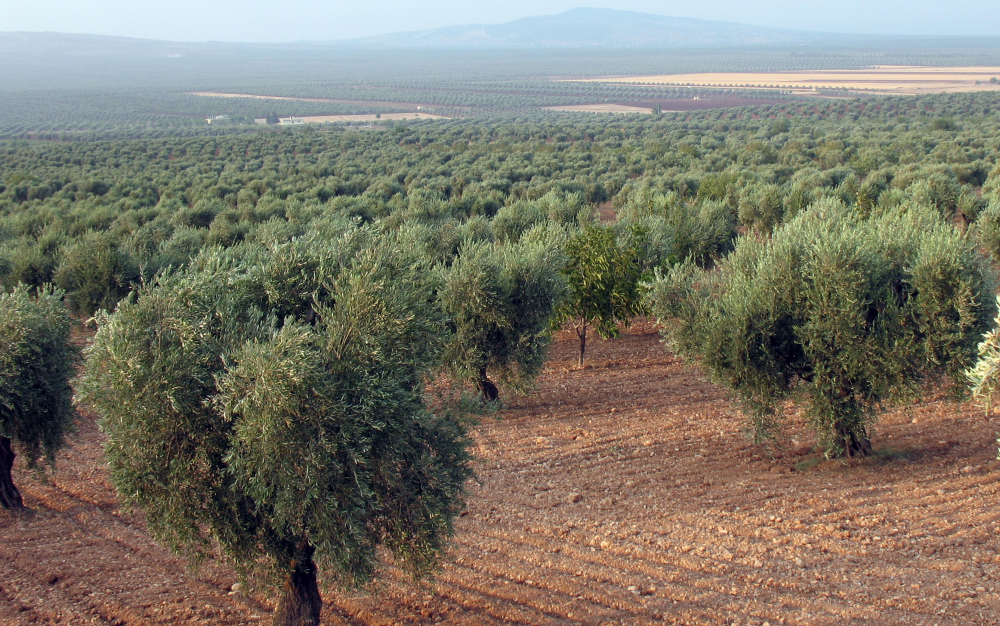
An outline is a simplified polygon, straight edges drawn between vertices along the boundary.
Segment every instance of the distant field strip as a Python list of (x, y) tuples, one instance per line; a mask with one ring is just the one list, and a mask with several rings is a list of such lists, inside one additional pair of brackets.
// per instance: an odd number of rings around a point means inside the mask
[(422, 107), (433, 108), (468, 108), (466, 107), (454, 107), (450, 105), (446, 107), (444, 105), (406, 102), (334, 99), (300, 97), (276, 96), (200, 91), (202, 92), (187, 92), (187, 95), (222, 98), (241, 98), (267, 100), (290, 101), (310, 102), (340, 104), (362, 106), (398, 107), (413, 108)]
[(778, 72), (706, 73), (596, 78), (571, 82), (634, 83), (657, 85), (790, 90), (794, 92), (811, 92), (822, 89), (855, 90), (914, 95), (949, 92), (987, 91), (1000, 90), (1000, 85), (989, 82), (994, 78), (1000, 78), (1000, 67), (877, 66), (872, 68), (853, 70), (821, 70)]
[(557, 111), (576, 112), (613, 113), (651, 113), (651, 108), (612, 104), (591, 104), (587, 105), (573, 105), (546, 107), (549, 110)]
[(296, 116), (296, 119), (300, 119), (307, 123), (325, 123), (348, 122), (379, 122), (383, 121), (419, 119), (421, 120), (434, 119), (450, 119), (444, 116), (435, 115), (424, 113), (383, 113), (380, 118), (375, 118), (375, 116), (370, 114), (350, 115), (308, 116)]

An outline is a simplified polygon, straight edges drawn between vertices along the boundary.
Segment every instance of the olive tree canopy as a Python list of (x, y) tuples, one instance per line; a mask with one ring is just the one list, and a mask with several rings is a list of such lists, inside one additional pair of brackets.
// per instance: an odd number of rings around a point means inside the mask
[(492, 371), (504, 382), (517, 389), (523, 389), (532, 382), (541, 370), (549, 341), (553, 317), (565, 290), (565, 283), (560, 273), (565, 261), (552, 236), (510, 244), (475, 243), (465, 246), (450, 267), (442, 270), (443, 282), (440, 297), (453, 332), (446, 349), (444, 361), (455, 376), (475, 382), (484, 400), (491, 401), (497, 399), (497, 389), (487, 374)]
[(0, 293), (0, 507), (7, 509), (22, 508), (23, 501), (12, 480), (11, 469), (15, 456), (13, 443), (25, 457), (29, 467), (35, 467), (43, 457), (53, 462), (55, 452), (63, 446), (65, 434), (71, 428), (75, 412), (72, 405), (72, 390), (69, 384), (79, 352), (70, 341), (71, 321), (63, 301), (63, 292), (44, 285), (34, 298), (26, 285), (19, 285), (9, 293)]
[(115, 313), (99, 315), (99, 328), (80, 383), (81, 397), (101, 415), (112, 479), (125, 502), (144, 509), (153, 535), (179, 552), (197, 557), (216, 542), (243, 575), (264, 574), (282, 588), (275, 624), (318, 624), (320, 603), (317, 569), (339, 584), (361, 584), (373, 575), (381, 545), (417, 574), (434, 566), (462, 504), (463, 485), (470, 473), (463, 424), (453, 416), (428, 410), (423, 397), (424, 376), (439, 363), (445, 320), (432, 295), (427, 265), (362, 229), (328, 242), (299, 240), (269, 247), (247, 244), (203, 253), (184, 271), (167, 274), (122, 302)]
[(932, 208), (911, 207), (884, 211), (865, 219), (839, 202), (827, 200), (814, 205), (775, 231), (772, 238), (749, 236), (740, 239), (735, 250), (715, 271), (699, 270), (691, 264), (678, 265), (651, 286), (650, 308), (663, 320), (669, 337), (681, 353), (699, 358), (717, 382), (733, 391), (748, 411), (758, 439), (770, 437), (781, 424), (777, 415), (783, 399), (790, 396), (803, 399), (827, 456), (870, 454), (870, 427), (885, 402), (911, 395), (922, 381), (944, 373), (961, 382), (995, 310), (993, 295), (995, 276), (988, 263), (977, 251), (974, 243)]

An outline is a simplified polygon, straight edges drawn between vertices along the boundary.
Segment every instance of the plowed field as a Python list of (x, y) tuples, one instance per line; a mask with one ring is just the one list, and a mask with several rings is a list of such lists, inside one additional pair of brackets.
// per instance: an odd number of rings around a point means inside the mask
[[(780, 447), (756, 448), (741, 435), (739, 415), (721, 391), (663, 349), (650, 324), (640, 324), (618, 341), (590, 343), (588, 369), (575, 371), (575, 344), (568, 335), (556, 342), (536, 394), (514, 400), (498, 417), (486, 417), (475, 433), (478, 476), (447, 560), (437, 579), (416, 588), (388, 567), (378, 588), (353, 594), (325, 593), (324, 624), (649, 624), (1000, 624), (1000, 510), (996, 495), (1000, 464), (994, 459), (1000, 420), (987, 421), (973, 405), (957, 405), (937, 396), (885, 416), (875, 437), (877, 458), (855, 463), (819, 462), (807, 430), (796, 416)], [(140, 517), (120, 511), (100, 459), (101, 434), (85, 419), (72, 447), (59, 456), (58, 471), (46, 483), (14, 467), (31, 515), (0, 514), (0, 624), (253, 624), (269, 618), (268, 600), (228, 591), (235, 579), (223, 563), (208, 563), (194, 573), (148, 538)]]
[(349, 115), (309, 116), (298, 116), (297, 119), (301, 119), (306, 123), (328, 123), (351, 122), (372, 122), (376, 123), (388, 121), (419, 119), (417, 120), (440, 119), (450, 119), (446, 117), (424, 113), (382, 113), (379, 118), (369, 114)]
[[(299, 97), (289, 96), (274, 96), (203, 91), (201, 92), (188, 92), (187, 95), (217, 98), (241, 98), (259, 100), (266, 100), (311, 102), (353, 105), (357, 106), (415, 108), (421, 107), (436, 108), (442, 108), (441, 104), (385, 101), (373, 100), (355, 100)], [(469, 107), (448, 105), (448, 108), (464, 109)]]
[(617, 113), (652, 113), (651, 107), (640, 107), (625, 105), (614, 103), (606, 104), (587, 104), (544, 107), (548, 110), (567, 112)]

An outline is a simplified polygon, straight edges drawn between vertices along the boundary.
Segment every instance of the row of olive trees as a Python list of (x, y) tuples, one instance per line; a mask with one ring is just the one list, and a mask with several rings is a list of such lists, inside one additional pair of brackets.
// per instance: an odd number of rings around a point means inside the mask
[[(884, 403), (914, 394), (921, 382), (944, 372), (961, 381), (992, 315), (995, 277), (971, 240), (932, 209), (911, 208), (865, 217), (835, 201), (808, 208), (768, 238), (752, 235), (738, 239), (733, 253), (713, 266), (675, 259), (646, 221), (625, 219), (613, 228), (590, 223), (576, 230), (538, 226), (511, 242), (469, 241), (446, 263), (432, 258), (403, 231), (351, 227), (269, 246), (253, 243), (202, 252), (186, 269), (162, 274), (98, 318), (99, 328), (77, 385), (78, 396), (101, 415), (111, 476), (126, 505), (144, 509), (154, 537), (195, 560), (218, 546), (243, 576), (282, 589), (275, 624), (316, 624), (321, 604), (318, 573), (342, 585), (361, 584), (374, 574), (381, 546), (418, 576), (434, 567), (458, 513), (470, 470), (465, 421), (456, 406), (429, 406), (426, 384), (444, 364), (457, 377), (473, 381), (487, 401), (497, 397), (490, 373), (514, 388), (524, 388), (538, 375), (553, 319), (575, 319), (583, 359), (587, 326), (609, 335), (639, 311), (643, 270), (659, 270), (646, 299), (682, 353), (699, 358), (718, 381), (742, 399), (759, 439), (775, 434), (783, 399), (802, 396), (828, 456), (870, 454), (870, 427)], [(72, 419), (69, 380), (75, 356), (61, 293), (45, 289), (34, 299), (21, 287), (3, 298), (0, 415), (0, 495), (6, 508), (21, 505), (10, 478), (13, 438), (32, 463), (57, 450)]]
[[(463, 504), (464, 483), (470, 475), (465, 418), (457, 405), (429, 405), (426, 384), (444, 364), (456, 377), (474, 381), (487, 401), (498, 395), (488, 372), (516, 389), (526, 389), (539, 372), (558, 308), (567, 302), (567, 243), (599, 233), (617, 246), (612, 231), (592, 225), (579, 233), (551, 227), (535, 228), (518, 242), (469, 242), (449, 264), (436, 262), (402, 232), (354, 226), (270, 246), (252, 243), (204, 251), (184, 269), (163, 273), (122, 300), (113, 313), (97, 312), (98, 330), (75, 388), (80, 400), (100, 414), (111, 477), (125, 505), (144, 510), (152, 535), (176, 551), (198, 560), (217, 546), (244, 577), (281, 589), (275, 624), (317, 624), (321, 605), (318, 573), (339, 584), (357, 585), (373, 576), (381, 546), (417, 576), (433, 568)], [(33, 299), (25, 286), (4, 297), (0, 442), (0, 491), (5, 509), (22, 506), (10, 477), (14, 439), (32, 464), (57, 450), (74, 417), (69, 383), (77, 354), (68, 341), (70, 322), (62, 292), (43, 289)]]
[[(386, 232), (395, 245), (416, 255), (428, 269), (433, 299), (444, 315), (446, 332), (440, 360), (456, 379), (473, 382), (486, 402), (496, 400), (499, 393), (491, 375), (518, 392), (529, 388), (541, 368), (554, 324), (570, 322), (579, 336), (581, 367), (590, 328), (607, 338), (617, 335), (620, 324), (643, 312), (640, 279), (655, 270), (668, 267), (682, 255), (706, 261), (723, 251), (731, 238), (731, 216), (718, 220), (718, 210), (650, 202), (645, 209), (635, 207), (610, 228), (597, 224), (576, 198), (568, 197), (557, 207), (555, 197), (540, 203), (550, 215), (538, 214), (535, 205), (514, 206), (508, 212), (510, 225), (494, 228), (482, 219), (472, 219), (457, 228), (410, 221), (397, 228), (371, 227)], [(121, 271), (121, 256), (107, 238), (97, 235), (66, 252), (59, 275), (73, 278), (67, 292), (41, 288), (38, 302), (50, 303), (65, 298), (70, 308), (89, 315), (101, 309), (109, 309), (136, 284), (116, 283), (108, 288), (109, 276)], [(304, 249), (327, 249), (316, 242), (325, 237), (340, 238), (357, 229), (356, 223), (345, 218), (312, 221), (310, 229), (315, 233), (310, 243), (281, 243), (302, 230), (272, 229), (237, 247), (229, 254), (248, 255), (244, 265), (259, 272), (260, 259), (248, 252), (279, 246), (290, 258), (304, 257), (262, 285), (281, 302), (290, 297), (285, 291), (320, 289), (306, 273), (321, 271)], [(13, 424), (31, 424), (28, 395), (22, 389), (5, 401), (10, 411), (2, 432), (12, 434), (34, 464), (39, 457), (40, 435), (20, 432)], [(19, 500), (9, 474), (14, 449), (3, 439), (5, 492), (4, 507), (18, 506)], [(54, 436), (43, 447), (50, 456), (58, 446), (71, 414), (52, 410), (51, 420)], [(138, 293), (151, 293), (177, 275), (186, 275), (184, 269), (174, 269), (146, 283)], [(218, 247), (197, 257), (196, 268), (225, 253)], [(22, 337), (19, 351), (45, 345), (52, 337), (34, 340)], [(19, 286), (9, 297), (28, 302), (28, 289)], [(50, 346), (44, 352), (56, 364), (64, 355)], [(291, 310), (287, 302), (275, 314), (281, 321)], [(11, 332), (8, 350), (14, 350), (16, 333)], [(65, 326), (70, 324), (64, 310), (57, 306)], [(44, 393), (70, 387), (52, 384)], [(25, 381), (29, 378), (11, 373), (9, 379)], [(493, 230), (508, 233), (495, 241)], [(307, 313), (313, 320), (318, 313), (310, 308)], [(27, 309), (10, 307), (7, 314)], [(30, 367), (17, 362), (9, 367)]]

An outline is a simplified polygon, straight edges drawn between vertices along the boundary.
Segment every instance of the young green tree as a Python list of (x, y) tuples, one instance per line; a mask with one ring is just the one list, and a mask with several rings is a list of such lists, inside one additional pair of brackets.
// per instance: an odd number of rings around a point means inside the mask
[(318, 625), (321, 602), (317, 572), (343, 585), (362, 584), (374, 574), (381, 545), (417, 575), (433, 569), (461, 506), (464, 483), (470, 474), (463, 423), (451, 414), (433, 412), (424, 404), (423, 386), (427, 373), (439, 365), (446, 321), (433, 297), (429, 269), (410, 253), (356, 231), (326, 243), (319, 237), (266, 248), (249, 244), (202, 254), (184, 271), (166, 274), (122, 302), (114, 314), (103, 314), (79, 386), (81, 399), (97, 409), (108, 437), (107, 458), (113, 481), (126, 504), (143, 508), (153, 535), (176, 551), (197, 559), (216, 542), (244, 577), (260, 576), (280, 589), (275, 625)]
[(499, 392), (488, 374), (493, 370), (507, 384), (519, 390), (527, 387), (541, 371), (550, 337), (553, 316), (566, 286), (560, 272), (564, 259), (551, 240), (509, 244), (475, 243), (465, 246), (450, 267), (445, 270), (440, 297), (454, 333), (446, 349), (444, 361), (457, 377), (474, 381), (484, 401), (496, 400)]
[(0, 293), (0, 508), (13, 509), (23, 508), (23, 501), (12, 480), (11, 470), (15, 455), (12, 443), (16, 443), (30, 467), (35, 467), (43, 457), (53, 463), (55, 452), (63, 446), (65, 433), (71, 428), (74, 415), (70, 382), (78, 352), (70, 342), (71, 323), (62, 299), (62, 292), (46, 285), (39, 290), (37, 298), (31, 296), (28, 287), (19, 284), (11, 293)]
[(922, 381), (945, 373), (958, 383), (974, 357), (976, 345), (994, 312), (993, 291), (997, 280), (971, 240), (931, 208), (897, 209), (865, 219), (839, 202), (823, 201), (776, 230), (770, 240), (746, 236), (715, 272), (696, 269), (692, 264), (678, 265), (651, 287), (651, 308), (665, 323), (670, 338), (680, 353), (699, 358), (719, 383), (735, 392), (748, 412), (758, 440), (771, 437), (781, 425), (778, 413), (781, 401), (788, 396), (802, 398), (827, 457), (870, 455), (870, 428), (884, 403), (912, 395)]
[(565, 243), (567, 263), (563, 270), (568, 286), (568, 293), (559, 311), (559, 318), (565, 321), (572, 321), (580, 342), (579, 367), (584, 367), (587, 332), (592, 325), (602, 338), (616, 337), (619, 332), (619, 324), (629, 325), (631, 318), (643, 312), (640, 282), (641, 267), (637, 251), (619, 242), (612, 229), (598, 225), (587, 225)]

